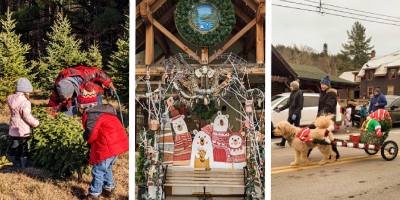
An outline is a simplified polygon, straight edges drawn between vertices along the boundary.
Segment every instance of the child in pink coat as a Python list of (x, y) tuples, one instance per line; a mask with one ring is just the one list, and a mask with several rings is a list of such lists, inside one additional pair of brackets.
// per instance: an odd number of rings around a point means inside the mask
[(27, 161), (27, 156), (28, 146), (27, 142), (31, 133), (31, 127), (36, 127), (40, 124), (38, 120), (32, 116), (31, 111), (31, 102), (29, 101), (29, 97), (33, 90), (32, 86), (29, 80), (25, 78), (21, 78), (17, 80), (16, 93), (8, 96), (7, 101), (11, 114), (10, 122), (9, 127), (9, 134), (13, 142), (13, 143), (9, 151), (9, 159), (13, 162), (13, 166), (18, 167), (25, 168)]

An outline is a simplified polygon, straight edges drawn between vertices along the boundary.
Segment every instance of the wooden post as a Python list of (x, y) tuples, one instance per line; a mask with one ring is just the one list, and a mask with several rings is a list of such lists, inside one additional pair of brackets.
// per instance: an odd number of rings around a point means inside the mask
[(150, 65), (153, 63), (154, 57), (154, 34), (153, 25), (150, 23), (146, 25), (146, 34), (145, 59), (145, 65)]
[(145, 30), (146, 34), (145, 45), (145, 64), (150, 66), (153, 62), (154, 58), (154, 31), (152, 21), (153, 20), (151, 15), (150, 6), (152, 2), (153, 1), (148, 0), (145, 0), (143, 4), (142, 3), (139, 5), (140, 15), (142, 16), (145, 21), (146, 25)]
[(264, 49), (264, 23), (263, 16), (265, 13), (265, 8), (264, 3), (260, 3), (256, 14), (257, 23), (256, 24), (256, 60), (257, 64), (263, 64), (264, 62), (264, 54), (265, 56)]
[(209, 56), (208, 52), (208, 48), (204, 47), (206, 48), (202, 48), (201, 51), (201, 64), (208, 64), (208, 57), (209, 59), (208, 55)]

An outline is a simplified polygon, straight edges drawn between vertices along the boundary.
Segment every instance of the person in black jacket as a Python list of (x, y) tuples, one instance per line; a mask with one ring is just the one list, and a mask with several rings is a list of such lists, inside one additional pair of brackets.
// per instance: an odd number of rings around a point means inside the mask
[(333, 88), (331, 88), (331, 82), (328, 75), (325, 78), (321, 79), (320, 85), (321, 87), (320, 98), (319, 96), (318, 112), (317, 117), (323, 115), (331, 115), (329, 114), (335, 115), (336, 113), (337, 99), (337, 90)]
[[(276, 111), (279, 112), (288, 108), (289, 108), (288, 122), (298, 127), (300, 126), (301, 112), (303, 108), (303, 100), (304, 102), (303, 92), (300, 90), (298, 81), (293, 81), (290, 83), (290, 87), (291, 93), (289, 99), (285, 105), (277, 109)], [(282, 139), (280, 143), (276, 143), (276, 145), (280, 147), (284, 147), (285, 145), (286, 140), (282, 137)]]
[[(317, 117), (325, 115), (332, 115), (335, 116), (331, 119), (335, 119), (337, 103), (337, 90), (333, 88), (331, 88), (331, 81), (327, 75), (326, 77), (322, 78), (320, 82), (321, 91), (320, 94), (319, 100)], [(332, 144), (332, 148), (334, 152), (335, 151), (336, 155), (336, 159), (339, 159), (340, 155), (335, 144)], [(308, 153), (308, 157), (309, 156), (312, 150), (311, 148)], [(314, 124), (309, 128), (315, 128)]]

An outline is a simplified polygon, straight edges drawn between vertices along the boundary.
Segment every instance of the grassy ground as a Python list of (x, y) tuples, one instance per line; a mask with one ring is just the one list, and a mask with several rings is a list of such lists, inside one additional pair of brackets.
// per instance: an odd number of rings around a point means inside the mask
[[(77, 177), (72, 177), (67, 180), (57, 180), (51, 179), (46, 171), (34, 168), (27, 168), (23, 170), (15, 171), (17, 170), (11, 170), (8, 166), (0, 167), (0, 200), (23, 200), (27, 199), (32, 200), (46, 200), (63, 199), (74, 200), (83, 199), (87, 193), (91, 179), (91, 175), (84, 175), (82, 183), (78, 181)], [(116, 183), (116, 191), (113, 199), (118, 200), (128, 199), (128, 153), (120, 156), (113, 168), (114, 176)], [(8, 106), (0, 106), (0, 133), (8, 133), (9, 114)], [(48, 101), (42, 100), (32, 100), (32, 104), (37, 105), (46, 103)]]

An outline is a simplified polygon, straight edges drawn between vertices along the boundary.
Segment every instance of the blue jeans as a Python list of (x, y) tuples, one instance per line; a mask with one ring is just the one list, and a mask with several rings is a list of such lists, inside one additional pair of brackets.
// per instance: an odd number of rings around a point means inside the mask
[(115, 185), (112, 171), (112, 167), (115, 162), (117, 158), (116, 156), (107, 159), (97, 164), (92, 167), (92, 176), (93, 178), (89, 189), (89, 193), (94, 196), (99, 196), (102, 192), (103, 188), (109, 190), (115, 189)]

